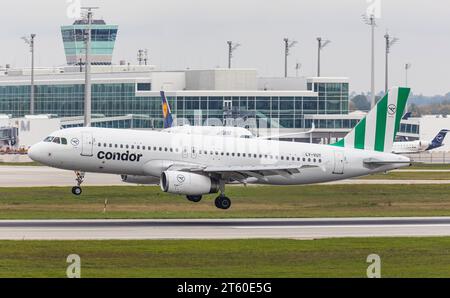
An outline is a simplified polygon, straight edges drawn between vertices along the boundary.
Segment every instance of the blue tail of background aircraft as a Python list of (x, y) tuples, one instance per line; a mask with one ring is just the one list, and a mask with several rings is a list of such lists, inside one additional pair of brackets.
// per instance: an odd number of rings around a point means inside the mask
[(444, 145), (443, 142), (447, 134), (450, 130), (444, 129), (443, 128), (433, 140), (431, 143), (431, 144), (427, 150), (430, 150), (438, 148), (443, 146)]
[(165, 91), (161, 91), (162, 105), (163, 116), (164, 122), (164, 129), (172, 127), (173, 123), (173, 118), (171, 112), (170, 106), (165, 95)]

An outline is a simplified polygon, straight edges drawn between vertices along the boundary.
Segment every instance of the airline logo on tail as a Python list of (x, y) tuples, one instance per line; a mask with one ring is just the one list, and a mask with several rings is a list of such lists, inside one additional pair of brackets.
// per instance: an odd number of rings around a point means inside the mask
[(161, 91), (162, 105), (163, 116), (164, 122), (164, 129), (172, 127), (173, 121), (170, 106), (165, 95), (165, 91)]
[(385, 152), (391, 152), (396, 134), (399, 131), (400, 123), (403, 117), (406, 105), (410, 92), (410, 88), (403, 88), (397, 87), (389, 91), (366, 116), (345, 138), (333, 145), (333, 146)]
[(426, 149), (428, 150), (432, 150), (443, 146), (444, 145), (443, 143), (446, 136), (449, 131), (450, 133), (450, 130), (444, 129), (443, 128), (433, 140), (431, 143), (431, 145)]

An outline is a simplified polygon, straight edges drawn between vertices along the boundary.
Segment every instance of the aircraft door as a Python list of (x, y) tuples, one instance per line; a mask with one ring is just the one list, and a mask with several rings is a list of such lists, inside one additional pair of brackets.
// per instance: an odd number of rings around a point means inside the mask
[(81, 155), (84, 156), (89, 157), (93, 156), (93, 137), (92, 133), (88, 132), (83, 132), (82, 135), (82, 151)]
[(344, 164), (345, 156), (343, 152), (339, 151), (335, 151), (334, 154), (334, 167), (333, 174), (340, 174), (340, 175), (344, 174)]

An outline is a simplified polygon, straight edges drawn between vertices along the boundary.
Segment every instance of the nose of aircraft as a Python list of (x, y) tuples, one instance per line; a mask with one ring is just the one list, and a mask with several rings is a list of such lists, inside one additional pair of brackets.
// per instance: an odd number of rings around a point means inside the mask
[(29, 158), (30, 158), (34, 161), (40, 162), (38, 161), (42, 160), (42, 144), (40, 143), (34, 145), (29, 148), (28, 153)]

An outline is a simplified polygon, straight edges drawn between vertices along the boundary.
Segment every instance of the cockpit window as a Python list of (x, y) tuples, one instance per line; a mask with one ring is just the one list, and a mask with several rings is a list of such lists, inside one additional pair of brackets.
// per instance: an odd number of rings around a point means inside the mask
[(60, 144), (60, 138), (59, 137), (55, 137), (53, 140), (53, 144), (54, 143)]
[(46, 138), (45, 137), (44, 142), (52, 142), (52, 141), (54, 137), (50, 136)]
[(61, 138), (61, 144), (65, 145), (69, 144), (67, 142), (67, 139), (65, 138)]

